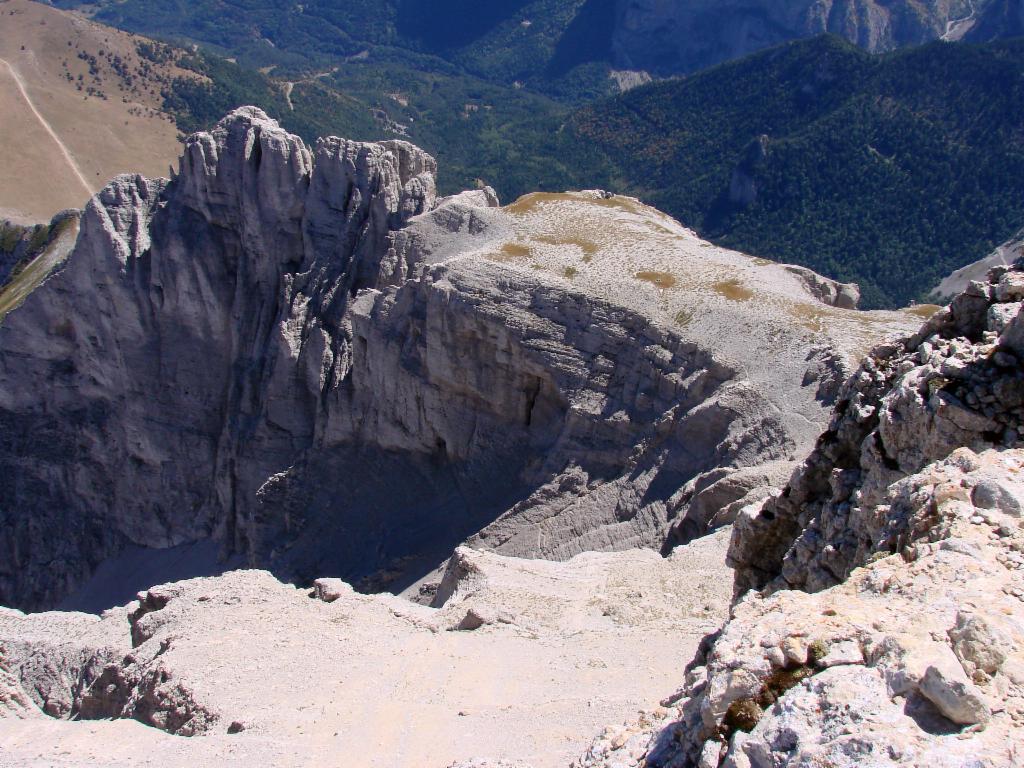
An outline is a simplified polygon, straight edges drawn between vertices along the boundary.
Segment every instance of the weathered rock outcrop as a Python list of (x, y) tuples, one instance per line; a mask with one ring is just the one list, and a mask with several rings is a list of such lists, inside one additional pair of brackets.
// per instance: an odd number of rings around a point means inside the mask
[(1001, 266), (971, 286), (910, 339), (877, 347), (843, 388), (829, 429), (781, 494), (740, 512), (729, 550), (735, 570), (737, 598), (730, 620), (690, 666), (685, 686), (659, 715), (596, 742), (580, 766), (717, 766), (806, 765), (1014, 766), (1021, 764), (1024, 722), (1024, 455), (1021, 445), (1024, 273)]
[(845, 387), (829, 428), (806, 463), (795, 474), (785, 491), (756, 514), (741, 515), (730, 557), (737, 571), (737, 590), (795, 588), (817, 591), (841, 581), (876, 552), (897, 552), (924, 532), (912, 528), (906, 504), (892, 503), (891, 487), (896, 481), (948, 456), (960, 446), (1016, 446), (1024, 426), (1024, 371), (1021, 367), (1023, 318), (1018, 317), (1024, 295), (1024, 273), (1002, 266), (990, 273), (991, 281), (975, 282), (904, 344), (890, 343), (876, 348)]
[(488, 189), (436, 201), (433, 159), (406, 142), (361, 144), (330, 137), (311, 149), (254, 108), (242, 108), (215, 128), (187, 139), (178, 174), (170, 181), (121, 176), (89, 203), (74, 253), (0, 325), (0, 602), (32, 609), (54, 605), (80, 587), (97, 566), (131, 546), (164, 549), (213, 539), (232, 563), (262, 566), (293, 580), (340, 575), (367, 588), (402, 587), (437, 566), (464, 540), (509, 554), (564, 558), (586, 550), (660, 546), (704, 533), (715, 514), (696, 498), (713, 484), (716, 504), (730, 505), (766, 483), (720, 482), (724, 476), (770, 461), (794, 461), (811, 444), (850, 362), (886, 332), (907, 328), (907, 315), (855, 315), (835, 310), (803, 276), (704, 244), (675, 222), (630, 200), (597, 193), (535, 196), (500, 211)]
[(204, 732), (216, 718), (205, 708), (195, 702), (191, 691), (173, 679), (159, 659), (170, 645), (157, 643), (137, 651), (146, 630), (139, 627), (148, 609), (152, 612), (154, 600), (168, 600), (165, 592), (154, 591), (146, 596), (150, 602), (134, 606), (131, 616), (122, 608), (106, 612), (102, 617), (73, 613), (50, 613), (32, 620), (14, 610), (0, 614), (0, 633), (4, 638), (0, 652), (0, 661), (24, 691), (28, 691), (26, 711), (45, 714), (60, 720), (92, 720), (127, 717), (178, 735), (193, 735)]
[(860, 302), (860, 290), (858, 285), (854, 283), (842, 283), (822, 276), (806, 268), (795, 265), (786, 265), (788, 270), (803, 280), (809, 291), (821, 301), (829, 305), (847, 309), (855, 309)]

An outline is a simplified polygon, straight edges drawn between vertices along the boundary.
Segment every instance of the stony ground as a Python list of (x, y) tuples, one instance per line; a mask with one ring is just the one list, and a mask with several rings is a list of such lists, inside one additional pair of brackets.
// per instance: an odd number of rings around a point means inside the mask
[[(714, 338), (716, 352), (724, 360), (742, 365), (746, 374), (775, 393), (793, 386), (779, 363), (789, 364), (794, 348), (807, 349), (829, 343), (854, 365), (881, 337), (907, 332), (938, 307), (919, 306), (898, 312), (855, 311), (850, 303), (856, 294), (842, 295), (849, 288), (803, 270), (712, 245), (670, 217), (631, 198), (595, 192), (561, 194), (539, 193), (528, 195), (503, 209), (511, 224), (510, 237), (489, 245), (482, 255), (514, 269), (535, 271), (546, 280), (557, 279), (569, 289), (581, 291), (659, 319), (675, 332), (703, 344)], [(799, 380), (805, 371), (792, 372)], [(463, 258), (477, 258), (477, 252)]]
[[(517, 560), (460, 549), (452, 575), (441, 586), (453, 594), (442, 609), (425, 608), (399, 598), (358, 596), (336, 582), (326, 582), (320, 599), (280, 583), (264, 572), (241, 572), (153, 589), (143, 605), (163, 607), (129, 621), (129, 611), (117, 608), (100, 619), (79, 614), (0, 615), (0, 647), (7, 678), (0, 676), (0, 766), (200, 766), (231, 765), (444, 766), (479, 755), (525, 759), (535, 766), (565, 766), (601, 728), (655, 705), (693, 655), (701, 637), (717, 628), (726, 616), (732, 579), (723, 564), (728, 530), (662, 558), (650, 551), (583, 555), (567, 563)], [(67, 718), (79, 710), (100, 711), (119, 698), (126, 680), (134, 682), (123, 711), (145, 721), (67, 722), (42, 715), (39, 705)], [(80, 690), (80, 676), (97, 652), (108, 662), (92, 663), (93, 675), (112, 667), (91, 692)], [(195, 735), (169, 735), (151, 724)]]
[(582, 762), (582, 766), (642, 766), (654, 768), (830, 765), (839, 768), (859, 766), (1016, 767), (1024, 761), (1024, 465), (1024, 272), (1001, 266), (972, 284), (910, 338), (877, 346), (843, 387), (832, 421), (813, 452), (778, 496), (744, 509), (737, 518), (728, 558), (736, 569), (737, 601), (723, 633), (689, 672), (674, 709), (658, 723), (640, 722), (620, 736), (598, 740)]

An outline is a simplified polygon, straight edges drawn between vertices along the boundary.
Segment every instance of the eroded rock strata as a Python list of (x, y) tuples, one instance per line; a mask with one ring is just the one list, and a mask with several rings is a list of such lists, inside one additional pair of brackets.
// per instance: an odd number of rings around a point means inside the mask
[(439, 565), (462, 540), (513, 555), (565, 558), (586, 550), (671, 546), (731, 521), (742, 502), (762, 497), (818, 434), (848, 365), (884, 333), (909, 327), (907, 315), (851, 313), (847, 288), (711, 247), (672, 221), (630, 200), (598, 193), (538, 196), (501, 210), (489, 189), (436, 200), (434, 159), (406, 142), (362, 144), (330, 137), (309, 148), (254, 108), (242, 108), (212, 130), (189, 138), (175, 179), (118, 178), (89, 203), (74, 253), (0, 325), (0, 603), (30, 609), (55, 606), (124, 552), (217, 542), (223, 564), (267, 567), (286, 579), (341, 576), (366, 588), (402, 587)]

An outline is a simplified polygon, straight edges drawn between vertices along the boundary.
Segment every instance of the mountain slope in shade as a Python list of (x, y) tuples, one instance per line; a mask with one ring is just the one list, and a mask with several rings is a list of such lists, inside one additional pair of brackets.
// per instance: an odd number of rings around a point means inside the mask
[(980, 42), (1003, 38), (1020, 36), (1024, 35), (1024, 3), (1019, 0), (992, 0), (982, 11), (976, 14), (977, 19), (963, 39)]
[(1012, 26), (1000, 21), (998, 6), (1017, 5), (1013, 0), (631, 0), (619, 1), (613, 43), (618, 65), (645, 69), (665, 75), (692, 72), (788, 41), (827, 33), (834, 34), (871, 52), (882, 52), (939, 39), (959, 39), (986, 18), (985, 41), (1012, 35)]

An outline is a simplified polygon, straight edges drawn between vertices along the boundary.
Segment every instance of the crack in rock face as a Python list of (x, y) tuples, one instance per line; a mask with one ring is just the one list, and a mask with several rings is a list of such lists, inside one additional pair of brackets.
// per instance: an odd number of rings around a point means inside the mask
[[(511, 555), (563, 559), (587, 550), (669, 548), (733, 520), (741, 504), (764, 497), (816, 435), (847, 366), (863, 343), (908, 323), (899, 313), (854, 313), (835, 298), (847, 288), (705, 245), (675, 222), (631, 200), (602, 193), (535, 196), (502, 210), (488, 189), (437, 200), (434, 159), (406, 142), (358, 143), (330, 137), (310, 147), (249, 106), (187, 140), (178, 173), (169, 181), (122, 175), (88, 203), (74, 251), (0, 326), (0, 602), (29, 610), (76, 604), (75, 594), (101, 577), (121, 590), (101, 607), (125, 601), (117, 564), (139, 553), (182, 552), (165, 581), (213, 572), (188, 561), (195, 547), (214, 541), (221, 567), (258, 566), (297, 582), (340, 576), (365, 590), (402, 589), (434, 570), (464, 541)], [(672, 281), (648, 284), (636, 276), (673, 270)]]

